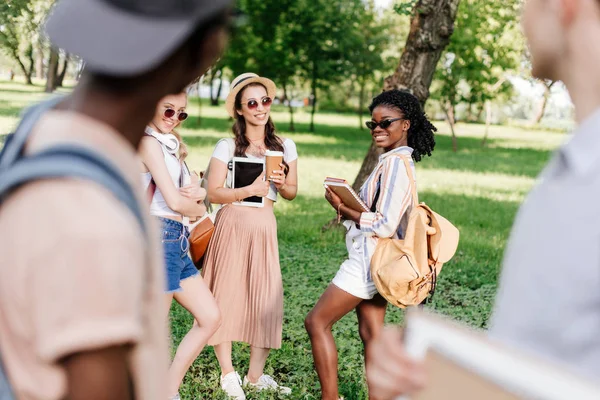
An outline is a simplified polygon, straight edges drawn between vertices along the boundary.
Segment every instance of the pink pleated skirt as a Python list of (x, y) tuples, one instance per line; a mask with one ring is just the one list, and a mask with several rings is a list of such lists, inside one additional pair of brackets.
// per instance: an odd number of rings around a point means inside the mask
[(260, 348), (281, 348), (283, 313), (283, 288), (278, 249), (276, 220), (271, 207), (257, 208), (229, 205), (222, 208), (217, 214), (214, 233), (206, 253), (202, 272), (205, 281), (212, 292), (219, 306), (222, 320), (221, 326), (209, 341), (209, 346), (227, 342), (244, 342)]

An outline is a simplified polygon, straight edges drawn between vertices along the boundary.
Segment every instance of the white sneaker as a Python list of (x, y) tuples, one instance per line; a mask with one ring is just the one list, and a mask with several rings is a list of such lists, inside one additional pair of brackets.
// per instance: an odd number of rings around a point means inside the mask
[(221, 384), (221, 388), (226, 392), (228, 396), (237, 400), (245, 400), (246, 397), (241, 385), (242, 381), (238, 373), (234, 371), (224, 376), (222, 376), (220, 380)]
[(275, 390), (281, 394), (288, 395), (292, 392), (291, 388), (279, 385), (271, 376), (263, 374), (259, 379), (257, 383), (251, 383), (248, 379), (246, 375), (243, 382), (244, 386), (249, 386), (255, 388), (260, 391), (263, 390)]

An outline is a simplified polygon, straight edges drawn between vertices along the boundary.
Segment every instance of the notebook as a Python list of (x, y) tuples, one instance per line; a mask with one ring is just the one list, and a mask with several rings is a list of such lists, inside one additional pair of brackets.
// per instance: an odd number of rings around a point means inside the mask
[[(576, 375), (561, 365), (546, 361), (514, 349), (506, 345), (490, 340), (485, 333), (468, 328), (446, 318), (427, 311), (412, 309), (408, 313), (405, 337), (406, 350), (412, 356), (418, 359), (424, 359), (428, 376), (428, 384), (425, 390), (410, 398), (410, 400), (514, 400), (519, 399), (554, 400), (585, 400), (600, 399), (600, 385)], [(408, 397), (402, 397), (395, 400), (408, 399)]]
[[(243, 157), (234, 157), (232, 160), (232, 188), (242, 188), (252, 184), (263, 172), (265, 168), (265, 161), (260, 159), (251, 159)], [(253, 207), (264, 207), (264, 197), (252, 196), (233, 203), (233, 204)]]
[(341, 198), (343, 203), (354, 210), (360, 212), (368, 212), (370, 211), (368, 207), (362, 200), (356, 192), (351, 187), (346, 180), (337, 178), (327, 177), (324, 182), (324, 186), (329, 188), (337, 195)]

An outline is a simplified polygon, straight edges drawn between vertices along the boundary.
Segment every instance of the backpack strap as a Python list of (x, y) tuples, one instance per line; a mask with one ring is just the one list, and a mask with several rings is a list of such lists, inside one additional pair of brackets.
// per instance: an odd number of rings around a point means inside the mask
[[(418, 204), (418, 195), (416, 189), (416, 183), (414, 177), (412, 173), (412, 169), (408, 157), (399, 155), (395, 156), (402, 159), (404, 163), (407, 174), (409, 178), (411, 191), (412, 195), (413, 204), (416, 205)], [(376, 212), (376, 208), (378, 200), (380, 195), (381, 187), (381, 174), (379, 177), (379, 186), (376, 192), (373, 200), (371, 205), (370, 212)]]
[(0, 204), (16, 188), (26, 183), (36, 180), (66, 177), (80, 178), (89, 180), (99, 184), (113, 193), (115, 197), (125, 204), (134, 215), (143, 232), (147, 232), (145, 223), (135, 195), (132, 188), (112, 163), (92, 150), (81, 146), (64, 144), (55, 146), (30, 156), (17, 160), (11, 168), (1, 174), (0, 187)]
[(0, 353), (0, 400), (14, 400), (15, 397), (8, 379), (3, 363), (2, 358)]
[(398, 156), (401, 157), (405, 165), (406, 171), (407, 174), (409, 178), (412, 196), (413, 204), (415, 206), (419, 204), (418, 201), (418, 194), (416, 188), (416, 184), (413, 173), (412, 172), (412, 167), (411, 167), (409, 158), (405, 156)]

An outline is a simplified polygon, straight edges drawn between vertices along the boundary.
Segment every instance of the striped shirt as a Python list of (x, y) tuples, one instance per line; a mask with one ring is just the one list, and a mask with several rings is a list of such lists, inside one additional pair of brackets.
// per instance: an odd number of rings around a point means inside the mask
[(371, 207), (377, 193), (379, 191), (375, 212), (365, 212), (361, 214), (360, 223), (360, 230), (362, 234), (363, 264), (364, 276), (365, 281), (371, 281), (370, 268), (370, 262), (377, 243), (377, 238), (402, 238), (407, 225), (409, 212), (413, 205), (410, 187), (410, 180), (402, 157), (409, 157), (413, 177), (415, 177), (414, 163), (412, 159), (413, 148), (403, 146), (392, 150), (380, 156), (378, 164), (364, 183), (359, 193), (362, 200)]

